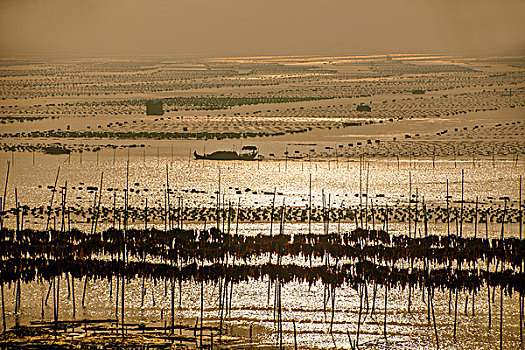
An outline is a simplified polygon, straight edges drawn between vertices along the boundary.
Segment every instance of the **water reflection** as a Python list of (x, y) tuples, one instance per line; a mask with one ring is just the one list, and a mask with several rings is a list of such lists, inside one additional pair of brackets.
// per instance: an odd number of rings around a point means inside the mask
[[(186, 206), (215, 206), (220, 174), (222, 201), (240, 202), (245, 207), (271, 206), (275, 190), (278, 206), (285, 197), (287, 206), (305, 206), (309, 200), (309, 180), (312, 175), (313, 205), (321, 206), (323, 191), (329, 195), (334, 206), (358, 206), (360, 202), (359, 191), (364, 191), (366, 179), (358, 162), (278, 162), (242, 163), (197, 162), (185, 159), (148, 158), (132, 155), (130, 159), (130, 205), (143, 207), (147, 196), (150, 208), (165, 206), (166, 168), (174, 198), (182, 197)], [(431, 162), (402, 163), (399, 168), (390, 160), (369, 160), (368, 195), (377, 206), (407, 204), (409, 187), (433, 206), (444, 206), (446, 202), (446, 181), (453, 200), (461, 199), (461, 169), (465, 170), (465, 199), (473, 203), (477, 195), (482, 206), (501, 206), (503, 196), (511, 197), (510, 206), (516, 208), (519, 188), (517, 177), (524, 169), (523, 163), (499, 162), (495, 168), (491, 162), (478, 162), (475, 167), (468, 163), (439, 162), (435, 168)], [(126, 181), (126, 157), (119, 157), (113, 165), (112, 155), (100, 157), (98, 165), (93, 157), (84, 157), (83, 162), (64, 163), (63, 157), (41, 156), (41, 161), (33, 167), (31, 155), (17, 154), (10, 175), (7, 200), (8, 206), (14, 204), (14, 187), (21, 205), (36, 206), (48, 203), (57, 168), (61, 168), (59, 186), (68, 182), (68, 202), (70, 206), (89, 207), (93, 206), (93, 194), (86, 190), (88, 186), (97, 186), (103, 170), (105, 181), (103, 186), (107, 191), (102, 198), (102, 206), (111, 207), (115, 196), (120, 204)], [(294, 343), (293, 324), (295, 320), (299, 347), (326, 347), (350, 348), (348, 334), (355, 340), (359, 314), (359, 297), (356, 290), (346, 286), (337, 289), (334, 307), (333, 337), (328, 333), (332, 308), (323, 301), (325, 290), (321, 284), (310, 285), (294, 282), (282, 287), (283, 324), (284, 342), (289, 345)], [(388, 291), (387, 338), (383, 335), (385, 290), (379, 286), (373, 300), (372, 285), (368, 285), (369, 301), (360, 332), (359, 342), (363, 348), (430, 348), (435, 346), (435, 334), (422, 291), (412, 290), (410, 314), (407, 302), (408, 291), (397, 288)], [(475, 303), (465, 294), (459, 293), (458, 305), (457, 342), (453, 341), (453, 315), (449, 314), (449, 291), (435, 291), (434, 300), (436, 326), (441, 347), (463, 349), (496, 349), (499, 339), (499, 291), (495, 289), (494, 302), (491, 306), (492, 326), (488, 328), (488, 295), (485, 287), (475, 297)], [(255, 338), (263, 342), (276, 343), (273, 286), (268, 289), (268, 280), (255, 280), (234, 285), (231, 311), (227, 318), (229, 325), (241, 333), (252, 324), (256, 325)], [(126, 287), (126, 319), (135, 322), (153, 322), (161, 324), (168, 319), (171, 307), (169, 287), (162, 282), (146, 281), (146, 294), (142, 305), (141, 280), (131, 280)], [(111, 295), (108, 281), (89, 281), (86, 291), (86, 308), (79, 307), (83, 282), (76, 279), (77, 318), (110, 318), (115, 316), (115, 292)], [(519, 347), (519, 319), (517, 294), (503, 297), (503, 348)], [(22, 284), (21, 322), (40, 318), (41, 303), (47, 292), (48, 284)], [(200, 288), (195, 282), (183, 282), (181, 308), (176, 309), (177, 320), (191, 324), (200, 314)], [(205, 284), (205, 324), (219, 324), (218, 284)], [(252, 235), (269, 233), (269, 222), (244, 222), (239, 225), (239, 233)], [(60, 318), (72, 318), (72, 304), (66, 283), (61, 283), (61, 300)], [(6, 288), (7, 319), (9, 324), (14, 324), (14, 285)], [(285, 224), (285, 233), (308, 233), (307, 223), (294, 223)], [(354, 229), (354, 222), (331, 223), (329, 231)], [(446, 223), (430, 221), (429, 233), (445, 233)], [(407, 222), (395, 222), (390, 225), (391, 232), (406, 233)], [(488, 226), (491, 238), (498, 235), (500, 224), (492, 221)], [(507, 235), (518, 236), (519, 224), (507, 225)], [(4, 182), (6, 169), (6, 155), (2, 155), (0, 171)], [(44, 319), (52, 319), (52, 305), (44, 306)], [(324, 224), (316, 222), (312, 227), (313, 232), (323, 232)], [(472, 235), (474, 228), (471, 222), (465, 224), (465, 235)], [(187, 223), (186, 228), (202, 228), (202, 223)]]

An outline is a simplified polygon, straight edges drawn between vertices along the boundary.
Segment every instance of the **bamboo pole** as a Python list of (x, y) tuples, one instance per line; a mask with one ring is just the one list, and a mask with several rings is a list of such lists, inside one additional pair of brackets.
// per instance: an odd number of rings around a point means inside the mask
[(74, 279), (70, 273), (71, 281), (71, 288), (72, 304), (72, 308), (73, 312), (72, 317), (75, 318), (76, 314), (76, 307), (75, 292), (74, 283)]
[(356, 337), (356, 348), (360, 347), (359, 346), (359, 339), (360, 331), (361, 319), (363, 304), (363, 298), (364, 290), (362, 286), (360, 286), (359, 295), (360, 300), (358, 316), (357, 334)]
[(224, 276), (224, 280), (222, 293), (220, 306), (220, 318), (219, 331), (219, 335), (222, 336), (223, 320), (225, 316), (225, 309), (227, 306), (227, 296), (228, 280)]
[[(521, 200), (521, 174), (520, 176), (519, 197), (519, 223), (520, 241), (523, 237), (523, 206)], [(520, 300), (520, 340), (523, 344), (523, 302), (524, 302), (523, 298), (523, 294), (520, 292), (519, 296)], [(523, 261), (520, 266), (520, 273), (523, 273)]]
[(114, 190), (113, 195), (113, 209), (112, 226), (114, 230), (116, 228), (115, 224), (116, 214), (117, 213), (116, 208), (116, 193)]
[(520, 342), (524, 343), (523, 342), (523, 299), (521, 291), (520, 294), (518, 296), (519, 303), (520, 325)]
[(435, 164), (436, 150), (435, 145), (433, 151), (433, 156), (432, 160), (433, 164), (433, 169), (435, 169)]
[(332, 291), (331, 295), (332, 301), (332, 305), (330, 327), (330, 335), (331, 333), (333, 337), (333, 326), (335, 310), (335, 287), (332, 287)]
[(297, 344), (297, 335), (295, 319), (293, 319), (294, 336), (294, 350), (297, 350), (298, 349)]
[(99, 193), (98, 204), (96, 209), (96, 213), (93, 231), (93, 232), (91, 233), (96, 234), (98, 219), (100, 211), (100, 207), (102, 194), (103, 178), (103, 171), (101, 174), (100, 186), (99, 189)]
[(388, 291), (388, 285), (386, 285), (385, 288), (385, 293), (384, 312), (384, 317), (383, 332), (385, 340), (386, 342), (387, 340), (387, 309)]
[(279, 279), (279, 291), (278, 295), (279, 305), (279, 326), (280, 338), (279, 345), (281, 350), (284, 349), (283, 346), (283, 338), (282, 311), (282, 300), (281, 295), (282, 283)]
[(84, 284), (82, 300), (82, 307), (85, 308), (85, 299), (87, 287), (87, 283), (88, 279), (87, 275), (86, 275)]
[(148, 216), (148, 197), (146, 197), (145, 202), (145, 206), (144, 223), (144, 230), (147, 230)]
[(372, 229), (375, 230), (375, 213), (373, 201), (374, 200), (370, 199), (371, 208), (372, 224)]
[(500, 335), (500, 350), (504, 349), (503, 348), (503, 286), (501, 286), (500, 289), (500, 327), (499, 331)]
[(4, 290), (4, 282), (0, 283), (1, 294), (2, 308), (3, 329), (3, 330), (5, 333), (7, 329), (6, 320), (5, 307)]
[[(488, 328), (490, 331), (491, 325), (491, 301), (490, 303), (491, 295), (490, 290), (490, 286), (487, 282), (488, 305)], [(487, 267), (486, 269), (488, 274), (489, 270), (489, 265), (490, 263), (488, 259), (487, 260)]]
[(439, 348), (439, 340), (437, 328), (435, 315), (434, 308), (433, 299), (434, 295), (434, 291), (432, 289), (432, 294), (430, 298), (430, 303), (431, 305), (433, 322), (435, 335), (436, 339), (436, 346), (438, 350)]
[[(115, 300), (115, 316), (117, 328), (118, 328), (118, 317), (119, 303), (120, 283), (120, 275), (119, 277), (117, 273), (116, 280), (116, 290), (115, 295), (116, 293)], [(118, 263), (120, 263), (120, 251), (118, 254)], [(119, 221), (120, 223), (120, 218)]]
[(228, 207), (227, 224), (227, 230), (228, 234), (230, 234), (231, 224), (232, 209), (231, 200), (228, 200)]
[(127, 258), (127, 252), (126, 235), (128, 215), (129, 193), (129, 149), (128, 151), (128, 158), (126, 168), (126, 181), (125, 204), (124, 220), (123, 241), (123, 248), (122, 255), (123, 259), (122, 270), (121, 293), (121, 320), (122, 336), (124, 336), (125, 328), (125, 273), (124, 275)]
[(388, 203), (386, 203), (385, 208), (385, 223), (386, 233), (388, 233)]
[(450, 238), (450, 217), (449, 198), (450, 200), (449, 193), (449, 181), (447, 177), (446, 184), (446, 203), (447, 221), (447, 234)]
[(171, 215), (170, 196), (169, 177), (169, 167), (167, 163), (166, 166), (166, 196), (167, 196), (166, 200), (167, 204), (166, 209), (166, 219), (169, 231), (170, 229), (171, 231)]
[(90, 219), (91, 224), (90, 231), (90, 235), (94, 234), (93, 233), (94, 226), (96, 213), (97, 202), (98, 194), (98, 190), (97, 190), (94, 195), (93, 202), (91, 220)]
[(492, 163), (494, 169), (495, 167), (495, 145), (493, 144), (492, 160)]
[[(142, 276), (141, 291), (141, 310), (144, 306), (145, 292), (145, 276)], [(145, 255), (143, 251), (143, 253), (142, 261), (144, 264), (145, 260)]]
[(455, 294), (455, 303), (454, 320), (454, 333), (453, 338), (454, 342), (456, 342), (457, 324), (457, 308), (458, 294), (458, 290), (456, 287)]
[(285, 197), (283, 197), (283, 200), (281, 212), (280, 230), (280, 235), (284, 234), (284, 228), (286, 216), (286, 210)]
[(200, 294), (200, 345), (202, 349), (203, 347), (203, 295), (204, 283), (202, 279), (201, 283)]
[(182, 230), (184, 227), (184, 207), (183, 196), (180, 196), (179, 198), (180, 202), (180, 206), (179, 204), (180, 210), (180, 229)]
[(505, 196), (504, 203), (504, 208), (502, 221), (501, 232), (501, 238), (502, 242), (504, 240), (505, 222), (506, 215), (507, 209), (507, 202), (508, 198), (506, 197)]
[(465, 301), (465, 305), (464, 312), (465, 316), (468, 316), (468, 306), (469, 292), (467, 292)]
[[(275, 187), (274, 190), (272, 202), (270, 217), (270, 236), (272, 236), (273, 225), (273, 221), (275, 205), (276, 189)], [(271, 255), (270, 256), (271, 258)]]
[[(125, 265), (123, 265), (122, 277), (121, 288), (121, 320), (122, 334), (124, 337), (125, 323), (125, 318), (124, 320), (125, 312), (125, 296), (124, 298), (125, 292), (125, 284), (124, 267)], [(123, 262), (125, 264), (125, 259), (124, 257)]]
[(474, 228), (474, 237), (477, 238), (478, 219), (478, 196), (476, 196), (475, 211)]
[(363, 227), (362, 207), (362, 170), (363, 156), (360, 156), (360, 160), (359, 177), (359, 201), (360, 199), (359, 206), (359, 216), (361, 227)]
[(167, 232), (168, 230), (168, 207), (167, 203), (168, 199), (168, 193), (167, 188), (164, 192), (164, 221), (164, 232)]
[(409, 190), (408, 209), (408, 236), (411, 237), (411, 217), (412, 213), (411, 209), (412, 195), (412, 178), (411, 171), (409, 171)]
[(368, 197), (369, 177), (369, 162), (367, 162), (366, 178), (365, 193), (366, 197), (365, 204), (365, 228), (368, 228)]
[(417, 232), (417, 226), (419, 222), (419, 215), (418, 206), (419, 202), (418, 193), (418, 189), (416, 186), (415, 197), (414, 218), (414, 238), (416, 238)]
[(371, 310), (370, 314), (372, 318), (375, 314), (375, 307), (377, 291), (378, 286), (376, 281), (374, 281), (373, 288), (373, 298)]
[(174, 326), (175, 308), (175, 299), (174, 295), (175, 291), (175, 282), (173, 278), (171, 278), (171, 302), (171, 315), (170, 330), (170, 334), (172, 334), (174, 330)]
[(519, 224), (520, 240), (523, 239), (523, 204), (521, 200), (521, 175), (520, 175), (519, 202)]
[(463, 237), (462, 233), (463, 223), (463, 219), (464, 201), (464, 169), (462, 169), (461, 188), (461, 195), (460, 214), (460, 235), (461, 239)]
[(240, 210), (241, 202), (241, 198), (239, 195), (238, 202), (236, 217), (236, 235), (238, 235), (239, 223)]
[(55, 324), (56, 322), (55, 328), (58, 324), (59, 320), (59, 314), (60, 296), (60, 274), (57, 279), (56, 302), (56, 311)]
[(329, 232), (330, 221), (331, 205), (331, 195), (329, 192), (328, 197), (328, 205), (326, 219), (326, 234), (330, 233)]
[(309, 177), (309, 206), (308, 225), (308, 231), (310, 235), (311, 233), (311, 225), (312, 207), (312, 175), (310, 172)]
[[(57, 184), (60, 171), (60, 167), (58, 167), (57, 173), (55, 181), (53, 188), (52, 193), (50, 204), (48, 211), (48, 215), (46, 223), (46, 232), (49, 228), (49, 224), (51, 212), (51, 210), (54, 198), (54, 195), (56, 191), (56, 186)], [(7, 178), (6, 180), (6, 187), (7, 185)], [(5, 193), (4, 194), (5, 196)]]
[(217, 202), (217, 209), (216, 213), (217, 229), (218, 231), (220, 228), (220, 205), (221, 187), (221, 169), (219, 166), (218, 177), (218, 183)]
[[(66, 230), (66, 209), (67, 189), (67, 181), (66, 181), (64, 186), (62, 189), (62, 197), (61, 195), (62, 200), (61, 213), (62, 219), (61, 228), (61, 232), (65, 232)], [(70, 294), (69, 285), (69, 278), (67, 278), (68, 284), (68, 299)]]
[[(52, 283), (53, 287), (53, 319), (55, 322), (55, 327), (57, 323), (57, 318), (56, 299), (56, 277), (53, 277)], [(55, 328), (55, 333), (56, 331), (56, 326)]]
[[(16, 227), (15, 225), (17, 235), (20, 228), (20, 221), (19, 210), (18, 193), (16, 186), (14, 191), (15, 195), (15, 211), (16, 223)], [(18, 238), (17, 239), (18, 241)]]
[(350, 333), (350, 332), (347, 328), (347, 335), (349, 340), (350, 346), (352, 350), (355, 350), (355, 344), (352, 339)]

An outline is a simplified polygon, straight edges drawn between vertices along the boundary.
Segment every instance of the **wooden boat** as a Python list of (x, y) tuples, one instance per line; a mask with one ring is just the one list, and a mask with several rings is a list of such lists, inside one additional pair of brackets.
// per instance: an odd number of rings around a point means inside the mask
[(43, 152), (47, 154), (61, 155), (62, 154), (69, 154), (72, 152), (68, 149), (63, 147), (55, 146), (49, 146), (43, 148)]
[(196, 159), (223, 160), (240, 160), (251, 161), (260, 159), (258, 152), (257, 147), (253, 146), (244, 146), (240, 153), (233, 151), (216, 151), (212, 153), (208, 154), (204, 153), (202, 156), (195, 151), (194, 155)]

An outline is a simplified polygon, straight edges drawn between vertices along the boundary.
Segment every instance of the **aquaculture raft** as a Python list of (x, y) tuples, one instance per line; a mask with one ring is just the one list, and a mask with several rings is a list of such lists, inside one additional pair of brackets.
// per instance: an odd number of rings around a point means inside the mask
[[(332, 296), (332, 313), (334, 308), (336, 289), (344, 285), (349, 286), (359, 292), (362, 306), (367, 285), (380, 286), (385, 289), (385, 338), (388, 289), (398, 288), (427, 291), (428, 316), (434, 313), (432, 298), (435, 290), (447, 291), (456, 296), (455, 321), (457, 316), (457, 296), (459, 292), (477, 295), (485, 285), (490, 296), (490, 289), (499, 289), (502, 303), (503, 295), (519, 294), (521, 317), (525, 277), (523, 266), (525, 259), (525, 240), (514, 238), (493, 239), (430, 235), (423, 237), (395, 236), (381, 230), (357, 229), (350, 232), (329, 234), (260, 235), (250, 236), (224, 233), (214, 228), (206, 230), (109, 229), (103, 232), (88, 234), (79, 230), (61, 231), (16, 230), (4, 229), (0, 231), (0, 282), (9, 284), (22, 282), (48, 281), (50, 286), (64, 278), (93, 280), (104, 279), (111, 281), (114, 277), (121, 280), (122, 296), (125, 292), (124, 285), (132, 279), (166, 280), (172, 282), (172, 315), (174, 307), (174, 282), (190, 280), (201, 285), (201, 329), (203, 304), (202, 289), (204, 283), (219, 283), (220, 308), (228, 308), (228, 302), (224, 300), (227, 288), (244, 281), (268, 279), (276, 288), (276, 307), (279, 327), (277, 332), (282, 339), (282, 328), (280, 292), (282, 284), (298, 281), (313, 284), (321, 282)], [(319, 265), (294, 263), (282, 264), (282, 257), (302, 258), (306, 261), (320, 258), (323, 263)], [(253, 258), (269, 256), (268, 263), (252, 264)], [(122, 321), (124, 317), (123, 312), (120, 321), (122, 335), (129, 332), (129, 326)], [(163, 330), (172, 332), (175, 326), (172, 316), (171, 323)], [(223, 311), (217, 333), (223, 334)], [(276, 256), (276, 261), (272, 262), (271, 256)]]

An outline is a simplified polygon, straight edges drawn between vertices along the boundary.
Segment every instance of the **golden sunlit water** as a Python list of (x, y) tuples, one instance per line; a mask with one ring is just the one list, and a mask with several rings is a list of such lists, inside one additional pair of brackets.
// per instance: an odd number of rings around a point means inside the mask
[[(311, 181), (312, 206), (322, 207), (323, 196), (334, 209), (358, 208), (367, 205), (367, 210), (383, 208), (407, 208), (410, 193), (420, 206), (423, 200), (429, 208), (443, 208), (446, 204), (447, 179), (451, 207), (458, 208), (460, 204), (463, 171), (465, 211), (472, 211), (477, 198), (480, 210), (501, 208), (505, 196), (509, 197), (509, 212), (518, 207), (519, 177), (524, 171), (524, 163), (502, 158), (497, 161), (446, 160), (370, 159), (360, 160), (228, 162), (199, 161), (177, 157), (144, 155), (141, 150), (112, 152), (102, 150), (99, 154), (91, 153), (58, 156), (26, 153), (3, 153), (0, 158), (0, 181), (4, 184), (8, 161), (11, 169), (7, 192), (7, 206), (13, 206), (15, 190), (21, 206), (46, 208), (50, 201), (52, 189), (59, 167), (58, 186), (68, 186), (67, 203), (71, 208), (93, 208), (94, 191), (87, 187), (98, 187), (103, 172), (102, 208), (123, 205), (123, 191), (126, 187), (126, 170), (129, 164), (130, 207), (144, 209), (146, 198), (151, 212), (157, 215), (149, 224), (162, 229), (164, 224), (162, 216), (167, 181), (172, 203), (184, 202), (184, 208), (215, 208), (220, 181), (220, 205), (266, 210), (272, 205), (304, 208), (308, 207)], [(282, 286), (282, 317), (284, 344), (293, 347), (295, 326), (298, 346), (302, 348), (351, 348), (349, 338), (355, 341), (359, 324), (359, 347), (374, 349), (423, 349), (436, 347), (434, 324), (423, 289), (393, 288), (388, 291), (387, 308), (385, 313), (385, 289), (368, 283), (366, 293), (368, 297), (361, 314), (359, 292), (347, 285), (336, 289), (334, 301), (325, 302), (327, 290), (321, 283), (311, 285), (297, 281)], [(454, 317), (454, 298), (451, 313), (449, 291), (436, 289), (433, 301), (439, 347), (457, 349), (491, 349), (499, 347), (501, 317), (504, 349), (519, 348), (518, 294), (504, 295), (500, 310), (500, 290), (484, 287), (476, 294), (459, 293), (457, 305), (457, 340), (453, 339)], [(232, 333), (248, 337), (250, 326), (255, 340), (267, 344), (277, 344), (274, 308), (274, 285), (263, 279), (235, 284), (232, 291), (231, 308), (225, 319)], [(163, 324), (169, 321), (171, 282), (145, 280), (145, 296), (142, 300), (142, 280), (135, 279), (126, 283), (125, 316), (127, 321)], [(116, 278), (111, 283), (101, 280), (88, 280), (85, 294), (85, 307), (80, 306), (85, 281), (75, 280), (77, 318), (101, 319), (115, 317), (116, 297)], [(14, 315), (14, 285), (6, 286), (7, 321), (9, 325), (41, 318), (41, 307), (49, 287), (48, 283), (22, 284), (20, 315)], [(176, 285), (176, 321), (193, 325), (200, 314), (200, 285), (192, 281), (184, 281), (179, 302), (179, 284)], [(220, 317), (217, 283), (204, 284), (204, 324), (217, 325)], [(253, 218), (231, 226), (230, 230), (246, 235), (269, 234), (271, 223)], [(72, 318), (71, 286), (64, 279), (60, 285), (60, 318)], [(495, 211), (493, 220), (487, 225), (480, 223), (476, 235), (499, 238), (502, 226)], [(285, 234), (308, 233), (308, 224), (290, 216), (282, 229)], [(45, 228), (46, 212), (26, 215), (25, 228)], [(390, 231), (396, 234), (405, 234), (409, 226), (415, 230), (414, 224), (400, 218), (391, 218)], [(428, 222), (428, 233), (445, 235), (450, 228), (436, 216)], [(328, 232), (344, 232), (355, 228), (355, 222), (335, 220), (328, 225)], [(88, 228), (88, 212), (72, 217), (71, 227)], [(515, 219), (505, 225), (505, 237), (519, 237), (519, 225)], [(461, 233), (467, 237), (474, 237), (474, 222), (466, 220)], [(184, 228), (202, 229), (205, 222), (188, 218)], [(306, 265), (323, 265), (322, 259), (283, 261)], [(44, 319), (53, 320), (52, 300), (44, 308)], [(384, 220), (377, 216), (368, 227), (384, 228)], [(313, 222), (312, 232), (322, 233), (326, 226), (320, 222)], [(131, 227), (143, 227), (143, 219), (137, 215), (130, 222)], [(110, 218), (100, 223), (102, 229), (112, 225)], [(489, 328), (488, 302), (491, 302), (491, 324)], [(261, 257), (248, 263), (260, 263), (269, 257)], [(451, 225), (452, 234), (457, 234), (457, 222)], [(7, 225), (13, 227), (13, 216), (7, 218)], [(278, 223), (273, 223), (274, 233), (280, 228)], [(59, 199), (55, 197), (53, 205), (58, 207)], [(386, 339), (383, 333), (386, 316)], [(363, 199), (359, 192), (369, 194)], [(419, 235), (424, 225), (419, 223)]]

